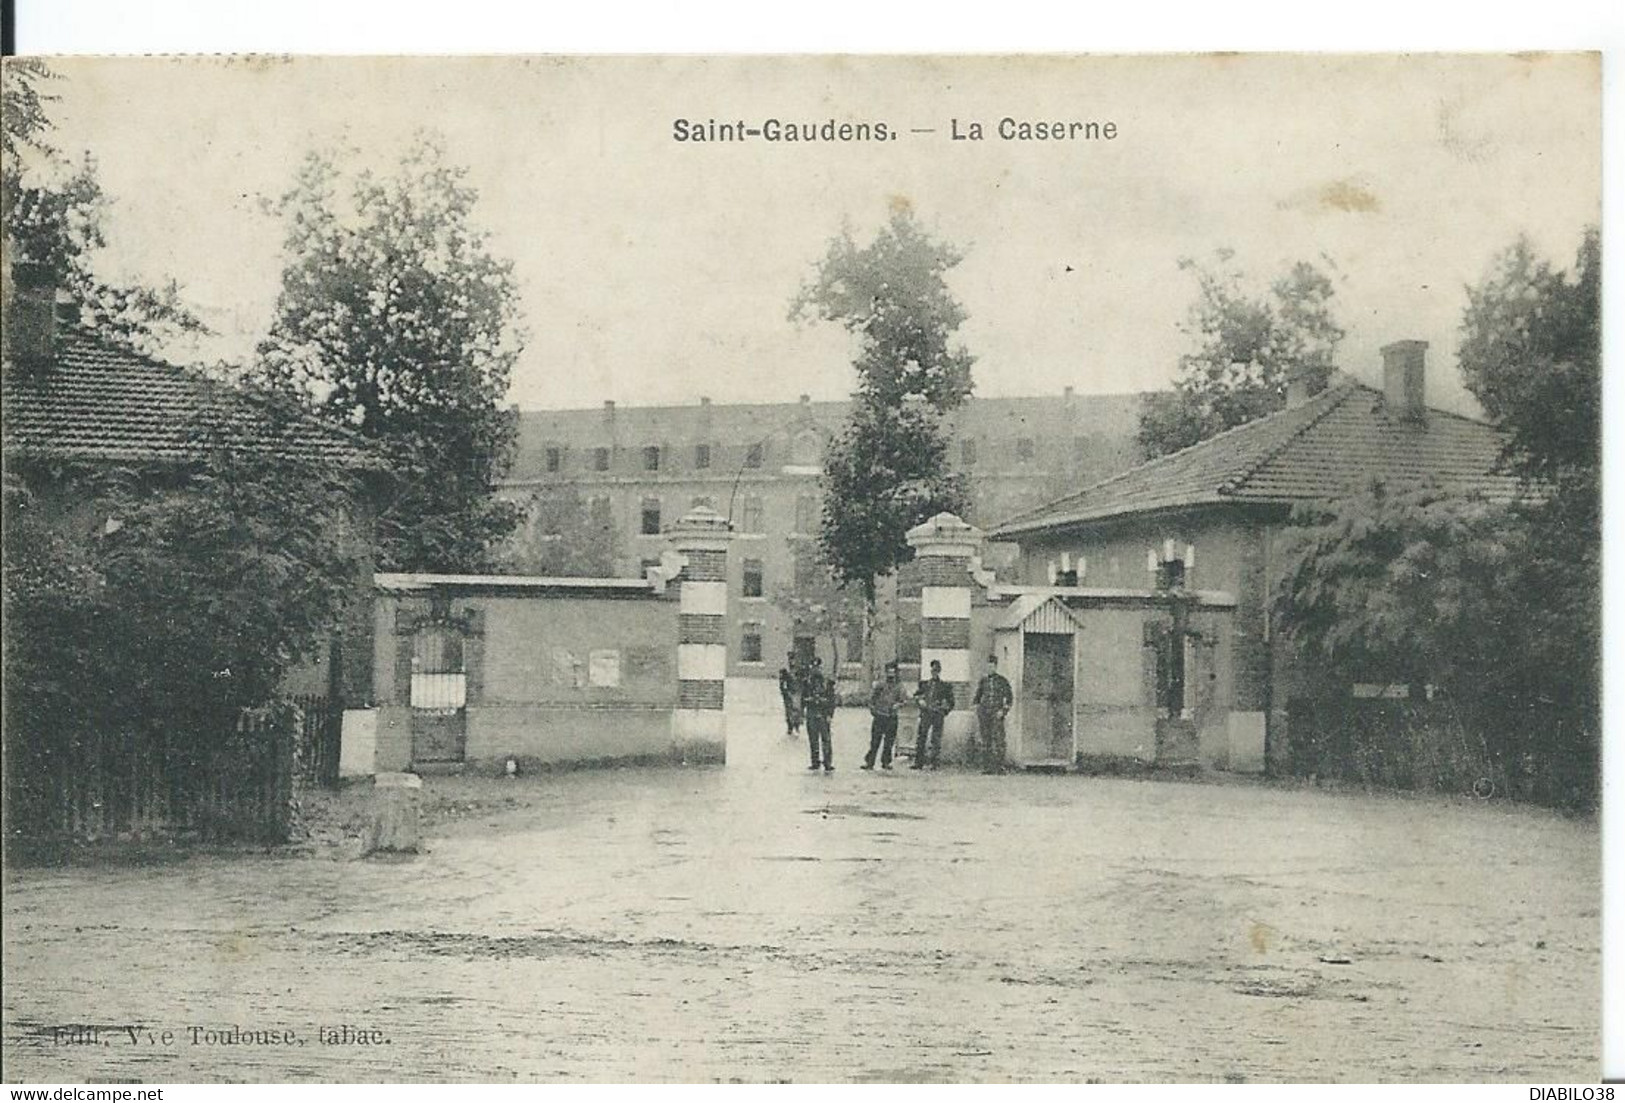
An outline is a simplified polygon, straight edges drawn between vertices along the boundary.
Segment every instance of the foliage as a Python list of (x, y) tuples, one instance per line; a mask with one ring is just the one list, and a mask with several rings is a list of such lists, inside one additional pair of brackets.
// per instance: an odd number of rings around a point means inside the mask
[(465, 171), (447, 164), (440, 144), (422, 135), (387, 177), (362, 170), (347, 182), (334, 156), (308, 155), (290, 189), (272, 206), (286, 220), (286, 266), (271, 332), (260, 345), (257, 376), (275, 389), (297, 395), (316, 412), (382, 445), (400, 476), (398, 495), (378, 520), (380, 566), (394, 570), (467, 571), (488, 567), (498, 545), (518, 524), (519, 510), (491, 493), (511, 461), (517, 435), (514, 415), (502, 405), (521, 343), (511, 262), (494, 258), (473, 219), (476, 192), (464, 182)]
[(820, 549), (837, 583), (859, 587), (872, 609), (876, 580), (911, 558), (904, 534), (911, 527), (942, 509), (964, 510), (965, 485), (950, 469), (943, 416), (970, 396), (972, 356), (954, 337), (965, 316), (946, 285), (945, 274), (962, 260), (960, 251), (927, 235), (906, 206), (898, 204), (873, 241), (860, 247), (845, 228), (831, 243), (816, 272), (792, 302), (791, 317), (839, 323), (856, 338), (856, 386), (848, 422), (826, 453)]
[(49, 140), (51, 125), (46, 106), (56, 98), (45, 88), (58, 76), (38, 58), (6, 58), (0, 96), (4, 123), (0, 130), (0, 222), (4, 229), (6, 263), (24, 261), (45, 266), (103, 336), (144, 351), (152, 351), (179, 334), (203, 332), (203, 324), (184, 304), (174, 279), (153, 287), (109, 281), (97, 272), (98, 255), (105, 247), (109, 200), (101, 187), (94, 161), (87, 154), (77, 166), (69, 165)]
[(526, 503), (526, 519), (503, 546), (497, 558), (498, 567), (506, 573), (548, 576), (579, 577), (608, 577), (613, 574), (620, 547), (616, 529), (603, 519), (592, 516), (587, 504), (573, 486), (537, 490)]
[(184, 727), (186, 719), (212, 717), (272, 700), (286, 671), (310, 655), (329, 632), (357, 585), (364, 548), (351, 534), (344, 510), (355, 491), (345, 478), (323, 465), (232, 447), (222, 438), (190, 471), (164, 472), (123, 469), (103, 475), (83, 474), (62, 492), (87, 495), (94, 526), (71, 527), (20, 480), (7, 481), (4, 569), (7, 628), (8, 719), (28, 729), (97, 728), (142, 721)]
[(1306, 262), (1296, 263), (1262, 295), (1250, 293), (1228, 250), (1221, 250), (1211, 263), (1182, 258), (1180, 268), (1195, 274), (1199, 294), (1182, 329), (1195, 343), (1195, 350), (1180, 357), (1178, 378), (1172, 391), (1150, 395), (1143, 411), (1137, 439), (1148, 457), (1180, 450), (1223, 431), (1282, 408), (1289, 376), (1300, 373), (1309, 394), (1323, 390), (1332, 374), (1334, 351), (1343, 334), (1332, 312), (1333, 282), (1322, 270)]
[(1600, 236), (1594, 227), (1584, 233), (1572, 272), (1558, 271), (1534, 253), (1530, 242), (1522, 237), (1497, 257), (1485, 279), (1469, 289), (1459, 359), (1464, 382), (1509, 438), (1509, 466), (1527, 481), (1540, 484), (1545, 494), (1568, 498), (1567, 507), (1594, 516), (1601, 451), (1601, 376)]
[(905, 535), (910, 528), (941, 511), (965, 513), (969, 494), (964, 477), (952, 471), (947, 457), (948, 441), (938, 413), (923, 402), (910, 402), (897, 409), (856, 406), (848, 422), (826, 453), (823, 475), (823, 516), (818, 538), (821, 553), (837, 581), (859, 587), (872, 606), (875, 578), (889, 574), (913, 556)]
[[(192, 468), (30, 473), (6, 481), (3, 574), (5, 609), (5, 725), (14, 829), (36, 830), (53, 821), (72, 779), (86, 771), (124, 788), (157, 769), (175, 813), (223, 811), (210, 802), (211, 785), (238, 784), (260, 794), (273, 745), (296, 731), (276, 697), (287, 671), (316, 654), (358, 587), (366, 547), (345, 516), (355, 488), (325, 465), (286, 458), (286, 450), (238, 450), (223, 430), (197, 427), (203, 458)], [(261, 710), (253, 729), (241, 727), (246, 708)]]
[(1440, 686), (1455, 718), (1483, 746), (1487, 760), (1502, 770), (1537, 774), (1530, 794), (1585, 803), (1594, 783), (1597, 713), (1595, 643), (1600, 608), (1594, 594), (1571, 588), (1576, 571), (1595, 570), (1595, 561), (1582, 565), (1552, 559), (1542, 523), (1526, 509), (1449, 494), (1433, 484), (1396, 492), (1376, 484), (1338, 504), (1300, 510), (1284, 553), (1288, 565), (1281, 593), (1281, 618), (1310, 664), (1328, 671), (1340, 682)]

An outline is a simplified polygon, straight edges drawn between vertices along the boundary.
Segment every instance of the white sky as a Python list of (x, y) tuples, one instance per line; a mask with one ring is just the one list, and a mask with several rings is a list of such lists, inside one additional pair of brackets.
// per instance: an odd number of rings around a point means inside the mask
[[(514, 259), (530, 336), (510, 397), (525, 408), (625, 403), (841, 398), (851, 385), (844, 337), (825, 328), (799, 329), (786, 320), (787, 303), (845, 217), (863, 234), (881, 221), (893, 196), (907, 197), (927, 224), (968, 253), (951, 282), (971, 318), (961, 333), (975, 355), (978, 393), (1112, 392), (1166, 386), (1186, 341), (1178, 331), (1195, 289), (1177, 260), (1228, 245), (1260, 283), (1299, 257), (1336, 264), (1345, 368), (1375, 379), (1380, 344), (1413, 336), (1431, 341), (1430, 397), (1438, 404), (1471, 410), (1455, 376), (1455, 341), (1466, 287), (1519, 232), (1566, 265), (1586, 224), (1600, 220), (1600, 69), (1594, 57), (1339, 57), (1299, 56), (1032, 59), (295, 59), (60, 59), (55, 141), (65, 152), (92, 151), (113, 198), (111, 268), (149, 280), (173, 274), (221, 335), (203, 354), (241, 358), (268, 324), (279, 276), (280, 229), (257, 201), (284, 188), (304, 151), (342, 141), (381, 161), (397, 155), (419, 125), (439, 131), (481, 195), (478, 211), (497, 253)], [(679, 145), (670, 136), (674, 118), (879, 120), (940, 131), (879, 145)], [(1034, 144), (948, 141), (949, 118), (993, 123), (1003, 116), (1116, 121), (1115, 142)], [(1369, 196), (1355, 211), (1327, 195)]]

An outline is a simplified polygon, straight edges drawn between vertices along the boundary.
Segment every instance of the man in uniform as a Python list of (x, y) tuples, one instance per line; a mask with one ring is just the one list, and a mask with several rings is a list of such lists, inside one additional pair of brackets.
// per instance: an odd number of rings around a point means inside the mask
[(862, 768), (866, 770), (873, 770), (878, 750), (882, 769), (891, 770), (898, 725), (898, 711), (903, 699), (903, 692), (898, 680), (898, 665), (895, 661), (885, 664), (884, 678), (875, 682), (871, 691), (870, 708), (872, 717), (870, 746)]
[(787, 737), (793, 738), (800, 730), (803, 722), (803, 705), (798, 699), (800, 691), (798, 684), (796, 654), (792, 651), (787, 655), (786, 664), (778, 671), (778, 682), (787, 725)]
[[(930, 664), (930, 678), (920, 683), (913, 697), (920, 707), (920, 715), (913, 769), (923, 769), (928, 763), (933, 769), (939, 766), (945, 716), (952, 711), (954, 701), (952, 687), (941, 679), (941, 662), (934, 659)], [(930, 758), (927, 758), (928, 740), (930, 745)]]
[(822, 672), (821, 658), (815, 656), (807, 670), (802, 685), (802, 699), (811, 759), (809, 769), (833, 771), (831, 732), (831, 722), (835, 706), (835, 686)]
[(988, 672), (980, 681), (975, 691), (973, 702), (977, 709), (979, 739), (981, 746), (984, 773), (1002, 773), (1006, 767), (1006, 740), (1005, 719), (1013, 703), (1013, 692), (1010, 683), (998, 672), (996, 656), (990, 656), (988, 660)]

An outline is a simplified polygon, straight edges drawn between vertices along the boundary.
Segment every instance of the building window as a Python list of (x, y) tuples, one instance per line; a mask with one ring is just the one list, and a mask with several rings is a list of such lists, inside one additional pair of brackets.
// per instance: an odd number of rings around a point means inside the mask
[(1017, 460), (1024, 463), (1032, 461), (1035, 457), (1036, 453), (1035, 441), (1031, 438), (1018, 438), (1016, 445)]
[(662, 562), (659, 558), (646, 558), (640, 559), (639, 577), (646, 578), (649, 571), (659, 567)]
[(818, 498), (814, 495), (805, 494), (797, 496), (796, 505), (795, 523), (794, 532), (806, 534), (816, 531), (818, 524)]
[(661, 451), (658, 445), (645, 446), (642, 451), (643, 467), (645, 471), (658, 471), (660, 467), (660, 457)]
[(977, 461), (977, 454), (976, 439), (968, 438), (961, 441), (961, 454), (962, 464), (967, 467), (975, 465)]
[(559, 447), (547, 447), (545, 454), (545, 470), (550, 473), (556, 473), (560, 471), (562, 464), (562, 453)]
[(740, 661), (746, 663), (761, 663), (763, 659), (763, 650), (762, 627), (759, 623), (745, 623), (741, 625), (742, 631), (740, 646)]
[(613, 527), (613, 513), (611, 499), (607, 496), (595, 496), (588, 499), (589, 516), (593, 525), (602, 530), (607, 530)]
[(646, 498), (642, 500), (640, 531), (642, 535), (658, 535), (661, 530), (661, 503), (659, 498)]
[(747, 445), (745, 461), (745, 468), (760, 469), (764, 463), (765, 446), (761, 441)]
[(758, 534), (764, 532), (764, 511), (763, 500), (760, 496), (751, 495), (745, 497), (742, 504), (741, 523), (741, 531), (745, 533)]
[(698, 469), (707, 469), (711, 467), (711, 444), (703, 443), (695, 446), (695, 467)]
[(691, 498), (691, 508), (704, 508), (714, 510), (716, 505), (715, 500), (711, 495), (699, 495)]
[(810, 548), (804, 547), (796, 551), (794, 562), (794, 575), (796, 589), (804, 591), (810, 590), (818, 586), (820, 565), (815, 552)]
[(749, 598), (758, 598), (763, 596), (763, 561), (759, 559), (744, 559), (743, 564), (743, 573), (742, 596)]
[(799, 466), (813, 466), (819, 464), (820, 442), (817, 432), (810, 430), (806, 430), (796, 436), (793, 443), (793, 463)]
[(601, 472), (610, 470), (610, 449), (606, 447), (598, 447), (593, 450), (593, 469)]

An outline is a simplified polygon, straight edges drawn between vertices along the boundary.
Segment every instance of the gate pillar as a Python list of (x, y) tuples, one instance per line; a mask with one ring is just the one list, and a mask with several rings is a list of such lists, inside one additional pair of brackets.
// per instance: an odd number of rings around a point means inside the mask
[(679, 607), (677, 671), (678, 693), (672, 730), (675, 754), (683, 762), (725, 762), (725, 681), (727, 673), (728, 591), (727, 551), (734, 534), (728, 521), (706, 506), (697, 506), (667, 530), (668, 541), (683, 562), (677, 579)]
[(972, 593), (977, 581), (972, 572), (977, 568), (984, 533), (955, 515), (944, 511), (908, 531), (906, 538), (920, 564), (921, 596), (921, 679), (928, 678), (932, 661), (941, 662), (942, 679), (953, 687), (956, 707), (944, 727), (944, 744), (962, 750), (974, 725), (969, 709), (971, 693), (972, 667), (970, 654)]

